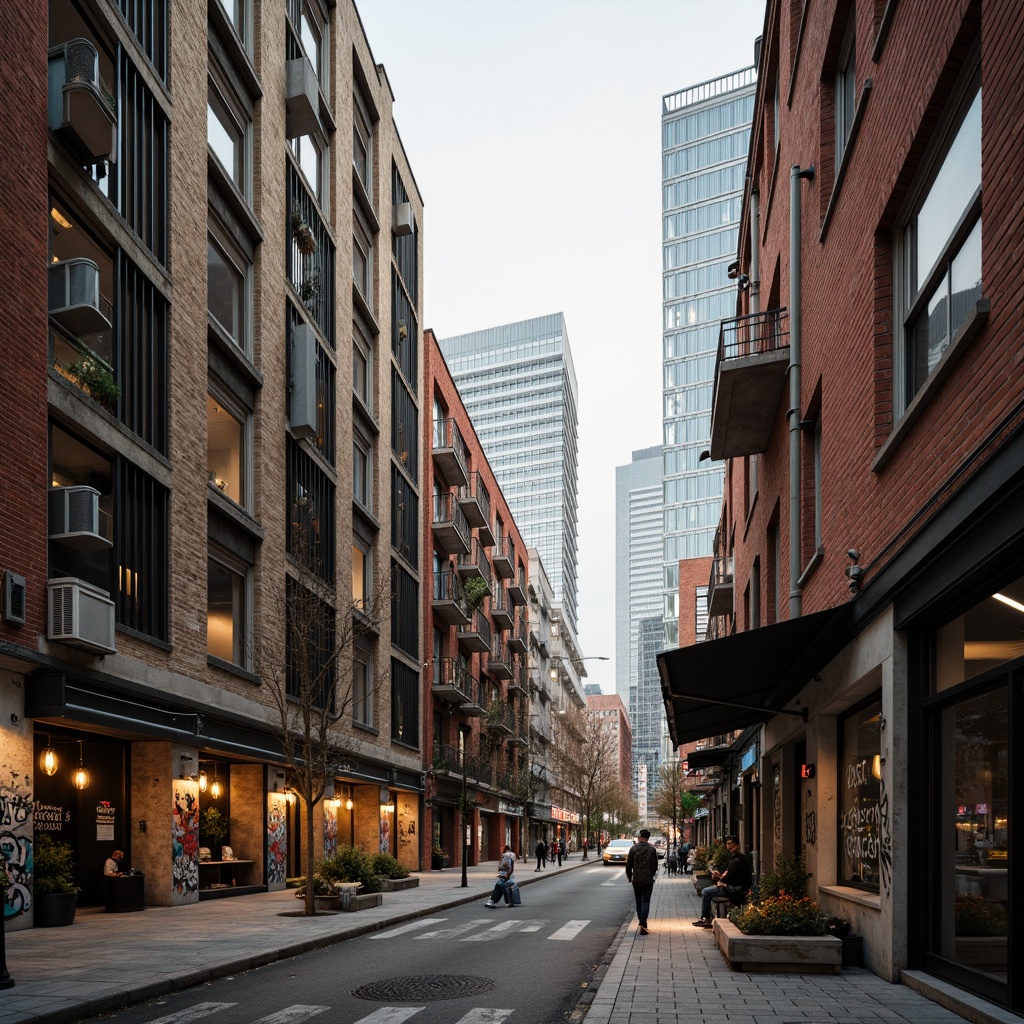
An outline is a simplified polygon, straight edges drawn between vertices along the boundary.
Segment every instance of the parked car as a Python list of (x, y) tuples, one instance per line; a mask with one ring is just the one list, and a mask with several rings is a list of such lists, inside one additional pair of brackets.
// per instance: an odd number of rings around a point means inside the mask
[(631, 840), (625, 839), (616, 839), (611, 841), (603, 848), (602, 857), (604, 864), (608, 864), (617, 863), (624, 864), (627, 858), (629, 851), (633, 844)]
[(651, 840), (653, 846), (655, 847), (658, 857), (663, 859), (666, 855), (667, 849), (667, 840), (663, 837), (656, 837)]

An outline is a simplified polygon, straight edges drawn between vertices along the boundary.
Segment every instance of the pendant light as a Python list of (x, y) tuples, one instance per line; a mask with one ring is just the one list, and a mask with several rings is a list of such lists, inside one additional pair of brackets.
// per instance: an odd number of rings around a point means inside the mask
[(216, 800), (220, 798), (222, 790), (221, 784), (219, 782), (219, 777), (217, 768), (215, 766), (215, 778), (211, 787), (211, 795), (214, 800)]
[(52, 777), (58, 769), (59, 764), (56, 752), (52, 746), (49, 734), (47, 740), (47, 744), (42, 753), (40, 761), (40, 765), (43, 772), (48, 776)]
[(84, 767), (83, 746), (83, 741), (79, 740), (80, 756), (80, 762), (72, 777), (72, 782), (76, 789), (80, 790), (85, 790), (90, 785), (90, 776), (88, 770)]
[(199, 790), (202, 793), (206, 792), (208, 781), (206, 770), (202, 769), (199, 772), (197, 781)]

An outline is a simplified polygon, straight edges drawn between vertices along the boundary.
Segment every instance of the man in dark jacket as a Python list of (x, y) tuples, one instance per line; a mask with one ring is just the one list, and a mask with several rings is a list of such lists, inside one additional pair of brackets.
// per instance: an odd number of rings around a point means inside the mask
[(714, 896), (727, 895), (734, 906), (745, 902), (752, 883), (752, 870), (750, 862), (740, 849), (739, 839), (735, 834), (726, 838), (725, 844), (730, 858), (726, 870), (720, 873), (716, 871), (712, 872), (713, 885), (702, 889), (702, 917), (693, 922), (694, 926), (708, 928), (712, 928), (711, 909), (711, 901)]
[(648, 918), (650, 902), (655, 878), (658, 870), (658, 858), (656, 849), (649, 843), (650, 833), (646, 828), (639, 830), (637, 841), (631, 848), (627, 856), (625, 871), (627, 880), (633, 884), (640, 935), (648, 934)]

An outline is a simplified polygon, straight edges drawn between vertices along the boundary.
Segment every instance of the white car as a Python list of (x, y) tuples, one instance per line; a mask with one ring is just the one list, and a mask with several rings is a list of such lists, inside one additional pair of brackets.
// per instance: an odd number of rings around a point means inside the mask
[(603, 864), (611, 864), (616, 863), (625, 864), (629, 851), (633, 844), (632, 840), (624, 839), (616, 839), (610, 841), (604, 848), (602, 852)]

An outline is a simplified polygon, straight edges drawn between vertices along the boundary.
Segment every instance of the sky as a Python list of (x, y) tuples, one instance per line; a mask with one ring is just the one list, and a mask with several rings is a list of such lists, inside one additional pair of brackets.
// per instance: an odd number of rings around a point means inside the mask
[(384, 65), (395, 97), (394, 118), (425, 206), (423, 230), (425, 326), (441, 338), (562, 311), (579, 388), (579, 565), (578, 638), (583, 656), (611, 659), (587, 662), (588, 681), (615, 692), (615, 467), (631, 462), (632, 451), (661, 443), (661, 103), (664, 95), (753, 64), (754, 41), (763, 28), (763, 0), (355, 0), (376, 63)]

